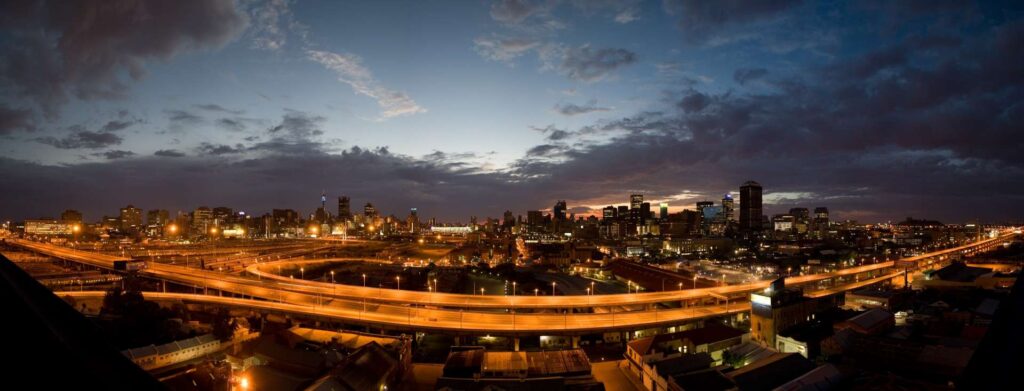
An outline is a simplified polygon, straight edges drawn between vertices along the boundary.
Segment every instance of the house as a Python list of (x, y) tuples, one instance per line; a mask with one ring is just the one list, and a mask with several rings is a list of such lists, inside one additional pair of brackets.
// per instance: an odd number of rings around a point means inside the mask
[(689, 354), (706, 353), (715, 362), (722, 362), (722, 351), (732, 346), (739, 345), (748, 336), (746, 332), (722, 325), (716, 324), (711, 324), (706, 327), (678, 332), (637, 339), (628, 343), (625, 355), (630, 369), (642, 382), (648, 390), (663, 389), (667, 384), (667, 379), (657, 374), (654, 363), (667, 359)]

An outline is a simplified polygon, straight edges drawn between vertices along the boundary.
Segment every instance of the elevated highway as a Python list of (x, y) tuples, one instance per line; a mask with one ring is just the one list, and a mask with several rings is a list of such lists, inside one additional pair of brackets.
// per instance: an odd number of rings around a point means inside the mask
[[(139, 273), (144, 276), (202, 289), (205, 294), (212, 290), (219, 294), (226, 292), (243, 298), (196, 294), (145, 292), (146, 297), (243, 307), (371, 325), (435, 330), (531, 333), (556, 331), (581, 332), (604, 330), (627, 330), (662, 325), (680, 324), (691, 320), (749, 311), (749, 293), (767, 288), (768, 281), (745, 284), (676, 291), (604, 295), (544, 296), (485, 296), (386, 289), (290, 279), (265, 271), (267, 267), (319, 262), (324, 260), (289, 261), (253, 264), (248, 270), (254, 277), (236, 275), (173, 265), (153, 263)], [(832, 273), (790, 277), (786, 279), (787, 286), (804, 285), (842, 277), (858, 276), (853, 281), (826, 289), (806, 292), (811, 296), (820, 296), (859, 288), (897, 277), (904, 272), (892, 261), (843, 269)], [(7, 243), (58, 258), (111, 270), (119, 257), (19, 239), (6, 239)], [(901, 259), (901, 265), (928, 265), (932, 259), (978, 251), (998, 245), (1014, 234), (1008, 233), (960, 246)], [(61, 295), (91, 295), (103, 293), (62, 292)]]

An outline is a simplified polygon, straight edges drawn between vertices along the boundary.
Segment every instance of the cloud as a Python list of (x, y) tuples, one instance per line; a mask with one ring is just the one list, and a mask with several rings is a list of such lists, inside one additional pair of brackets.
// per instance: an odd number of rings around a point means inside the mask
[(286, 137), (291, 139), (302, 140), (321, 135), (324, 133), (321, 127), (326, 121), (325, 117), (294, 110), (287, 110), (279, 124), (270, 128), (267, 132), (277, 137)]
[(539, 15), (547, 13), (551, 5), (548, 1), (513, 0), (499, 0), (492, 4), (490, 11), (491, 17), (496, 21), (507, 24), (520, 24), (532, 16)]
[(628, 9), (620, 12), (614, 18), (615, 22), (622, 24), (626, 24), (630, 23), (639, 19), (639, 18), (636, 14), (638, 10), (632, 9)]
[(734, 80), (741, 85), (745, 85), (750, 82), (757, 80), (767, 75), (768, 71), (763, 68), (741, 68), (735, 70), (733, 76)]
[(93, 156), (98, 156), (103, 157), (108, 160), (113, 160), (127, 158), (135, 155), (135, 153), (130, 151), (120, 150), (111, 150), (100, 153), (94, 153)]
[(125, 129), (134, 125), (135, 124), (140, 122), (140, 120), (127, 120), (129, 121), (121, 120), (110, 120), (100, 128), (100, 132), (110, 132), (119, 131)]
[(32, 131), (36, 130), (33, 122), (31, 110), (25, 109), (13, 109), (0, 104), (0, 135), (7, 135), (17, 130)]
[(711, 104), (711, 98), (704, 94), (696, 91), (692, 91), (688, 94), (679, 102), (679, 107), (683, 109), (685, 112), (692, 113), (699, 112)]
[(553, 69), (574, 80), (586, 82), (596, 82), (604, 79), (618, 69), (637, 62), (635, 53), (622, 48), (607, 48), (593, 49), (588, 45), (584, 45), (574, 48), (568, 48), (561, 45), (548, 44), (540, 49), (540, 55), (546, 69)]
[(236, 144), (235, 146), (231, 146), (223, 144), (213, 144), (206, 142), (202, 142), (196, 149), (201, 155), (224, 155), (241, 153), (245, 151), (245, 147), (241, 144)]
[(113, 133), (99, 132), (94, 132), (86, 130), (77, 130), (62, 138), (48, 137), (40, 137), (33, 139), (37, 142), (62, 149), (98, 149), (121, 144), (123, 140), (121, 137)]
[(565, 147), (561, 145), (555, 144), (543, 144), (532, 147), (526, 153), (526, 157), (547, 157), (555, 155), (562, 151)]
[(154, 156), (163, 157), (167, 157), (176, 158), (188, 156), (185, 153), (174, 149), (162, 149), (158, 150), (154, 153)]
[(194, 104), (193, 107), (208, 111), (219, 113), (225, 113), (229, 114), (238, 115), (242, 114), (246, 111), (242, 110), (236, 110), (228, 109), (220, 105), (216, 104)]
[(474, 41), (474, 50), (484, 58), (492, 61), (507, 62), (523, 55), (540, 46), (540, 42), (536, 40), (527, 38), (478, 37)]
[(167, 116), (169, 121), (180, 124), (190, 125), (194, 125), (203, 122), (203, 118), (202, 117), (191, 112), (186, 111), (182, 110), (165, 110), (164, 112)]
[(319, 63), (329, 70), (333, 71), (340, 81), (351, 86), (356, 93), (375, 99), (382, 110), (381, 115), (382, 119), (425, 113), (426, 109), (420, 106), (411, 98), (406, 93), (389, 89), (381, 85), (373, 76), (370, 70), (363, 65), (361, 59), (356, 55), (313, 50), (307, 50), (307, 55), (309, 59)]
[(289, 26), (294, 23), (287, 0), (269, 0), (257, 3), (250, 10), (252, 25), (249, 35), (252, 39), (252, 47), (256, 49), (269, 50), (278, 50), (284, 47), (287, 41)]
[[(663, 7), (668, 14), (678, 18), (677, 26), (683, 32), (685, 41), (692, 44), (719, 44), (750, 36), (750, 25), (772, 19), (801, 4), (803, 0), (771, 0), (751, 2), (731, 1), (671, 0), (663, 0)], [(740, 27), (748, 29), (736, 31)]]
[(238, 132), (243, 131), (247, 128), (246, 127), (243, 121), (238, 119), (226, 118), (221, 118), (216, 121), (216, 124), (227, 130)]
[(585, 15), (589, 16), (597, 14), (606, 15), (610, 16), (615, 23), (624, 24), (630, 23), (639, 19), (641, 0), (570, 0), (569, 2), (575, 9), (579, 10)]
[(611, 108), (598, 106), (596, 100), (592, 100), (583, 105), (570, 104), (556, 104), (553, 108), (554, 111), (562, 115), (568, 116), (572, 116), (597, 112), (606, 112), (612, 110)]
[(183, 52), (219, 48), (239, 35), (247, 27), (248, 17), (236, 8), (234, 0), (186, 0), (171, 2), (140, 0), (87, 0), (83, 1), (39, 1), (27, 6), (8, 3), (0, 8), (0, 14), (15, 14), (17, 18), (3, 19), (7, 37), (0, 45), (0, 51), (5, 54), (0, 61), (0, 82), (7, 86), (14, 95), (33, 102), (48, 118), (56, 117), (60, 107), (71, 97), (86, 100), (124, 97), (128, 88), (124, 75), (134, 82), (145, 75), (145, 63), (152, 61), (165, 61)]

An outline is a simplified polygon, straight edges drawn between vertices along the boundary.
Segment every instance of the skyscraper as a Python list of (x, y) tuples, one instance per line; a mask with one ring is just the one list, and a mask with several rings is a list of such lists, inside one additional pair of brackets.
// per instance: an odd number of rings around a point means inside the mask
[(660, 209), (659, 218), (662, 220), (667, 220), (668, 216), (668, 203), (664, 202), (663, 202), (661, 203), (660, 204)]
[(558, 221), (565, 221), (567, 217), (566, 214), (567, 205), (565, 200), (560, 200), (556, 202), (553, 208), (553, 217)]
[(131, 230), (135, 230), (142, 226), (142, 210), (131, 205), (126, 206), (128, 207), (121, 208), (119, 217), (121, 230), (126, 232)]
[(740, 212), (739, 221), (740, 229), (746, 231), (757, 231), (762, 229), (762, 219), (763, 215), (762, 202), (762, 186), (758, 183), (754, 181), (748, 181), (740, 187)]
[(615, 206), (606, 206), (606, 207), (602, 209), (602, 220), (607, 221), (608, 221), (612, 220), (616, 218), (617, 210)]
[(366, 218), (371, 219), (375, 218), (377, 215), (377, 211), (373, 205), (371, 204), (373, 203), (367, 203), (364, 207), (364, 214)]
[(643, 194), (632, 194), (630, 197), (630, 209), (639, 209), (643, 202), (643, 198), (644, 200)]
[(409, 216), (407, 218), (408, 231), (415, 234), (419, 231), (419, 227), (418, 212), (417, 208), (411, 208)]
[(346, 196), (338, 197), (338, 211), (337, 215), (339, 219), (344, 220), (350, 220), (352, 217), (350, 205), (350, 198)]
[(731, 193), (726, 193), (722, 199), (722, 212), (724, 221), (728, 224), (735, 221), (734, 200)]

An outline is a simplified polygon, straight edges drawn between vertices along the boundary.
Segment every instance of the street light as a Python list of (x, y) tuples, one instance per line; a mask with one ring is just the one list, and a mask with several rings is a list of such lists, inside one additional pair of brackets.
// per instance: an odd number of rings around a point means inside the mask
[(304, 280), (304, 267), (300, 267), (300, 278)]
[(552, 282), (552, 296), (555, 296), (555, 290), (556, 282)]
[(484, 294), (485, 290), (486, 289), (482, 287), (480, 288), (481, 296), (485, 295)]
[(364, 274), (362, 274), (363, 284), (364, 289), (366, 286), (366, 282), (367, 276), (364, 272)]
[(395, 278), (396, 280), (397, 290), (400, 290), (400, 276), (396, 276)]
[(682, 282), (679, 282), (678, 284), (678, 288), (681, 292), (682, 288)]
[(512, 294), (513, 298), (516, 294), (516, 286), (517, 284), (514, 280), (512, 283), (513, 287)]
[(693, 289), (696, 289), (697, 277), (697, 275), (694, 275), (693, 280)]
[(539, 294), (539, 289), (537, 288), (533, 289), (535, 290), (535, 296), (538, 296)]

